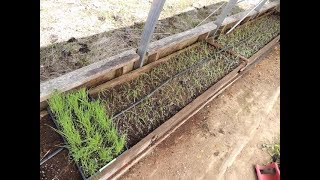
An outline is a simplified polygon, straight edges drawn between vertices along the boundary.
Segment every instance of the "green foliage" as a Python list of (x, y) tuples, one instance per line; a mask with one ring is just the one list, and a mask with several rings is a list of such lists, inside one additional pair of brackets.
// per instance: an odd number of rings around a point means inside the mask
[(85, 89), (82, 89), (78, 91), (64, 94), (55, 91), (48, 102), (50, 109), (54, 115), (60, 128), (59, 133), (64, 136), (67, 142), (67, 147), (75, 161), (82, 167), (84, 173), (87, 177), (97, 172), (100, 168), (119, 155), (123, 150), (125, 143), (125, 135), (119, 135), (112, 121), (108, 116), (104, 106), (99, 100), (89, 101), (87, 93)]
[[(280, 20), (278, 16), (266, 16), (257, 20), (240, 26), (234, 29), (233, 31), (226, 35), (220, 35), (217, 40), (217, 44), (218, 43), (224, 46), (233, 46), (233, 50), (238, 53), (247, 58), (251, 57), (255, 53), (268, 43), (275, 37), (280, 33)], [(235, 46), (236, 44), (246, 38), (250, 38), (246, 42), (238, 46)]]

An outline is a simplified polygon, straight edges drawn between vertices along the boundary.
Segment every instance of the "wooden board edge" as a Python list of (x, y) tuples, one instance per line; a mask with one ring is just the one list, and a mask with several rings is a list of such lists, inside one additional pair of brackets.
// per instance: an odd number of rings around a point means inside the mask
[(100, 80), (98, 81), (103, 81), (103, 75), (113, 70), (115, 71), (120, 68), (129, 64), (139, 59), (139, 55), (133, 50), (129, 50), (122, 53), (89, 65), (68, 73), (61, 76), (57, 78), (44, 82), (40, 84), (40, 110), (42, 110), (46, 107), (46, 103), (44, 103), (51, 95), (54, 90), (56, 89), (62, 92), (64, 92), (83, 86), (90, 83), (90, 82)]
[(144, 156), (153, 148), (167, 137), (186, 121), (190, 117), (202, 108), (197, 108), (209, 99), (216, 93), (225, 85), (235, 77), (243, 67), (245, 65), (240, 63), (240, 65), (216, 83), (190, 103), (168, 120), (152, 132), (130, 149), (125, 152), (118, 157), (114, 162), (110, 164), (90, 179), (116, 179), (116, 177), (119, 177), (138, 161), (137, 158), (140, 159)]
[(142, 74), (142, 73), (146, 72), (162, 63), (169, 61), (172, 57), (176, 56), (184, 52), (197, 46), (200, 43), (195, 43), (183, 49), (169, 55), (158, 60), (148, 64), (142, 67), (132, 71), (128, 73), (111, 80), (95, 87), (89, 89), (89, 94), (92, 96), (96, 95), (99, 92), (116, 86), (117, 85), (127, 82), (136, 78)]
[[(242, 64), (219, 81), (189, 104), (168, 120), (147, 136), (137, 144), (126, 152), (119, 156), (116, 161), (113, 162), (114, 166), (110, 165), (101, 171), (100, 173), (96, 174), (95, 178), (100, 179), (117, 179), (122, 176), (125, 172), (142, 158), (148, 154), (153, 148), (164, 140), (172, 133), (191, 117), (195, 114), (208, 103), (216, 97), (246, 73), (256, 64), (263, 60), (262, 55), (266, 54), (270, 49), (276, 45), (278, 37), (274, 39), (276, 43), (272, 43), (272, 46), (268, 44), (265, 47), (263, 53), (258, 51), (260, 55), (260, 57), (253, 59), (251, 64), (249, 65)], [(128, 163), (124, 163), (115, 170), (118, 158), (123, 155), (132, 157)], [(134, 155), (130, 153), (138, 149)], [(170, 128), (166, 127), (165, 124), (170, 124)], [(201, 100), (204, 102), (197, 102), (203, 98), (207, 100)], [(240, 70), (244, 68), (245, 65), (245, 69), (242, 71)], [(213, 87), (216, 85), (218, 87)], [(104, 174), (109, 173), (110, 174)]]
[[(80, 74), (86, 71), (90, 71), (89, 69), (94, 67), (95, 65), (112, 61), (109, 59), (114, 59), (122, 56), (130, 51), (132, 53), (136, 55), (133, 57), (133, 61), (137, 61), (139, 57), (135, 52), (135, 48), (130, 50), (126, 51), (117, 55), (107, 58), (109, 60), (103, 60), (89, 65), (71, 72), (54, 79), (45, 82), (40, 84), (40, 111), (47, 107), (47, 103), (45, 102), (50, 96), (54, 88), (63, 92), (71, 90), (75, 88), (83, 86), (90, 81), (90, 78), (86, 77), (78, 79), (75, 79), (69, 83), (65, 83), (65, 86), (58, 86), (64, 83), (64, 79), (69, 79), (73, 75)], [(175, 35), (169, 36), (166, 43), (157, 49), (165, 48), (171, 44), (171, 47), (177, 43), (172, 36), (178, 36), (178, 34), (190, 34), (190, 37), (186, 38), (189, 39), (196, 38), (196, 41), (192, 40), (192, 42), (186, 43), (183, 45), (178, 47), (178, 50), (183, 49), (183, 48), (196, 42), (203, 39), (203, 35), (211, 31), (217, 27), (212, 21), (208, 23), (203, 25), (196, 28), (193, 28)], [(96, 79), (100, 77), (102, 73), (107, 73), (112, 70), (116, 70), (131, 63), (131, 61), (128, 63), (116, 66), (106, 70), (101, 69), (103, 72), (96, 71), (97, 75), (91, 74), (91, 79)], [(247, 11), (244, 11), (225, 18), (231, 20), (230, 23), (237, 21), (240, 16), (238, 15)], [(272, 3), (275, 5), (269, 6), (263, 8), (267, 10), (275, 7), (278, 3)], [(156, 47), (154, 44), (153, 50), (149, 50), (150, 56), (158, 52), (153, 52)], [(115, 75), (122, 75), (120, 71), (117, 71), (117, 74), (115, 71)], [(155, 43), (162, 41), (167, 38), (165, 38), (158, 41), (154, 42)], [(170, 38), (175, 41), (170, 42)], [(193, 34), (194, 32), (198, 32), (198, 34)], [(182, 39), (181, 41), (187, 41)], [(158, 58), (162, 58), (159, 55)], [(101, 78), (100, 81), (104, 81)], [(238, 18), (234, 18), (238, 16)]]
[(252, 64), (252, 63), (267, 51), (273, 46), (280, 40), (280, 35), (277, 36), (263, 47), (263, 48), (258, 51), (247, 60), (249, 60), (248, 65)]

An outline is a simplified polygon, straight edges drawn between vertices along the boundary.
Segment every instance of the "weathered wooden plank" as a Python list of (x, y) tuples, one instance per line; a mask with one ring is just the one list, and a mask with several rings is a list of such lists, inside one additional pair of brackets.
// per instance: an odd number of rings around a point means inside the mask
[(160, 143), (165, 139), (178, 128), (186, 121), (195, 114), (203, 107), (222, 92), (231, 85), (249, 70), (255, 64), (262, 60), (261, 56), (271, 49), (279, 40), (279, 36), (273, 40), (262, 49), (256, 53), (260, 57), (252, 58), (252, 63), (246, 67), (244, 71), (239, 72), (245, 65), (244, 63), (242, 64), (202, 94), (189, 104), (159, 127), (138, 143), (133, 147), (125, 152), (121, 155), (112, 163), (102, 169), (98, 173), (94, 175), (91, 179), (117, 179), (142, 158), (150, 152), (156, 145)]
[[(137, 61), (139, 57), (134, 50), (130, 50), (117, 55), (100, 61), (84, 67), (71, 72), (54, 79), (45, 82), (40, 84), (40, 103), (43, 102), (49, 98), (52, 92), (56, 89), (63, 92), (71, 90), (80, 87), (86, 87), (94, 85), (92, 84), (97, 84), (110, 79), (113, 76), (115, 76), (115, 70), (128, 64)], [(42, 103), (42, 109), (46, 106)]]
[(117, 78), (111, 80), (105, 83), (99, 85), (90, 89), (89, 90), (89, 95), (90, 93), (91, 97), (95, 97), (98, 93), (102, 91), (116, 86), (117, 85), (122, 84), (126, 82), (134, 79), (141, 75), (143, 73), (148, 71), (152, 68), (157, 66), (158, 65), (167, 61), (171, 58), (178, 55), (179, 54), (193, 48), (199, 44), (197, 43), (196, 43), (184, 49), (169, 55), (159, 60), (144, 66), (131, 72), (127, 74), (125, 74)]
[(134, 63), (130, 63), (126, 65), (123, 67), (123, 74), (125, 74), (133, 70), (133, 67)]
[(142, 158), (149, 152), (158, 144), (166, 138), (179, 127), (188, 119), (195, 114), (208, 102), (215, 97), (214, 95), (216, 94), (236, 76), (241, 68), (245, 65), (243, 63), (227, 75), (198, 97), (193, 101), (186, 106), (176, 114), (152, 132), (130, 149), (126, 151), (122, 154), (114, 161), (94, 175), (89, 179), (115, 179), (119, 177), (127, 170)]
[(159, 59), (159, 53), (155, 53), (153, 54), (148, 57), (147, 64), (154, 62)]
[(124, 71), (123, 72), (124, 68), (123, 70), (124, 67), (122, 67), (116, 70), (115, 71), (115, 77), (118, 77), (122, 75)]
[(154, 30), (155, 28), (156, 23), (158, 19), (162, 9), (165, 2), (165, 0), (155, 0), (157, 1), (152, 1), (151, 7), (146, 21), (144, 27), (137, 51), (137, 54), (140, 56), (139, 61), (134, 64), (134, 69), (136, 69), (143, 66), (145, 64), (144, 59), (145, 61), (145, 55)]
[[(130, 50), (115, 56), (106, 59), (82, 68), (69, 73), (49, 81), (40, 84), (40, 111), (48, 106), (45, 100), (49, 98), (51, 93), (55, 89), (62, 91), (68, 91), (75, 88), (83, 87), (87, 86), (87, 87), (102, 83), (115, 77), (119, 73), (113, 72), (114, 70), (127, 65), (129, 63), (128, 68), (124, 67), (123, 74), (124, 74), (132, 70), (131, 63), (135, 62), (139, 57), (135, 52), (135, 50)], [(184, 48), (185, 47), (194, 43), (199, 40), (203, 40), (207, 33), (216, 28), (216, 25), (212, 22), (200, 26), (174, 35), (160, 40), (155, 42), (151, 43), (148, 51), (148, 55), (151, 59), (150, 58), (150, 62), (156, 61), (158, 59)], [(227, 31), (226, 25), (232, 24), (238, 20), (246, 11), (231, 16), (226, 18), (225, 19), (222, 24)], [(262, 12), (271, 8), (275, 7), (280, 3), (276, 2), (265, 5), (260, 11)], [(249, 14), (250, 17), (254, 14)]]
[(216, 26), (213, 22), (208, 23), (189, 30), (161, 39), (161, 40), (150, 43), (149, 48), (147, 52), (148, 58), (156, 53), (158, 53), (158, 58), (161, 58), (179, 50), (183, 49), (183, 48), (192, 44), (196, 42), (199, 38), (199, 36), (203, 37), (202, 36), (217, 27)]
[(265, 13), (267, 11), (275, 9), (276, 7), (280, 5), (280, 3), (278, 2), (271, 2), (269, 3), (264, 5), (259, 11), (260, 14)]

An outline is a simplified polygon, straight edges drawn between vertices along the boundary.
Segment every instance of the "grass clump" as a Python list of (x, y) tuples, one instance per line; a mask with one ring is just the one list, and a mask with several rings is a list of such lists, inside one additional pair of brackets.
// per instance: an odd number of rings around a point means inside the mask
[(125, 143), (125, 136), (118, 134), (117, 130), (112, 121), (108, 116), (103, 104), (99, 100), (89, 101), (87, 92), (84, 88), (78, 91), (65, 94), (54, 92), (52, 96), (48, 101), (50, 109), (54, 116), (59, 127), (58, 131), (65, 139), (67, 143), (67, 147), (74, 160), (80, 165), (86, 177), (91, 176), (110, 161), (119, 155), (123, 150)]
[(261, 147), (265, 148), (268, 153), (271, 157), (273, 162), (276, 162), (279, 168), (280, 168), (280, 143), (278, 142), (279, 143), (265, 144)]

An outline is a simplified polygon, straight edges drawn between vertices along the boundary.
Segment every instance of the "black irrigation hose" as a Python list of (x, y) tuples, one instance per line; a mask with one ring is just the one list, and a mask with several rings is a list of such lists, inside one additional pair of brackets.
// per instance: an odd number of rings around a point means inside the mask
[(53, 157), (64, 149), (64, 147), (60, 147), (60, 148), (56, 150), (52, 153), (45, 157), (40, 160), (40, 166)]
[[(198, 62), (184, 70), (178, 73), (167, 80), (160, 85), (156, 88), (150, 93), (141, 99), (130, 106), (124, 110), (120, 112), (112, 117), (113, 119), (121, 115), (129, 110), (146, 99), (151, 96), (158, 90), (166, 84), (170, 82), (170, 81), (184, 73), (188, 72), (188, 71), (205, 63), (211, 60), (211, 58), (215, 55), (211, 55), (202, 61)], [(261, 32), (260, 31), (256, 31), (255, 33), (248, 37), (238, 42), (237, 44), (233, 45), (227, 46), (224, 48), (223, 48), (217, 52), (216, 52), (217, 54), (222, 52), (223, 51), (230, 49), (243, 43), (257, 34)], [(40, 166), (53, 157), (64, 149), (64, 147), (61, 147), (55, 151), (42, 159), (40, 162)], [(261, 28), (260, 26), (259, 28)], [(90, 96), (89, 98), (91, 98)]]
[(259, 32), (258, 30), (256, 33), (255, 33), (251, 36), (244, 39), (240, 41), (236, 44), (232, 46), (228, 46), (220, 50), (213, 55), (211, 55), (203, 60), (203, 61), (198, 62), (184, 70), (171, 77), (164, 82), (162, 83), (157, 87), (150, 93), (141, 99), (125, 109), (112, 117), (112, 119), (119, 117), (121, 115), (137, 105), (138, 104), (140, 103), (151, 96), (158, 90), (165, 85), (171, 81), (175, 78), (187, 72), (196, 67), (198, 67), (203, 64), (210, 61), (214, 55), (215, 55), (229, 49), (239, 45), (251, 38)]

